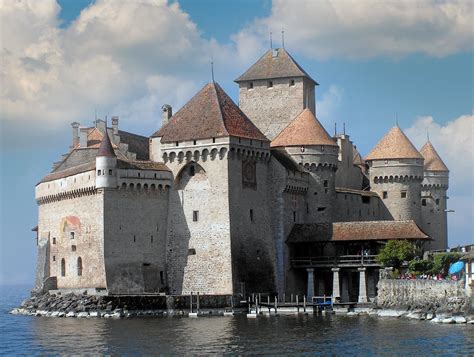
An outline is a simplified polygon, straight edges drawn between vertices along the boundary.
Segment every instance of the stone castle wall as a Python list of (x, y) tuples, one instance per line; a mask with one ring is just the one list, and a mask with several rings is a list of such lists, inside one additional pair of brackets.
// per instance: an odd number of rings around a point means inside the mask
[(427, 242), (424, 247), (425, 249), (432, 250), (443, 250), (447, 249), (447, 215), (446, 208), (447, 210), (446, 188), (440, 187), (423, 187), (421, 194), (422, 199), (421, 212), (421, 227), (426, 234), (433, 238), (433, 241)]
[(336, 222), (361, 221), (390, 220), (393, 218), (392, 217), (380, 197), (376, 194), (370, 192), (364, 193), (351, 192), (351, 190), (340, 189), (336, 191), (335, 214), (334, 212), (333, 221)]

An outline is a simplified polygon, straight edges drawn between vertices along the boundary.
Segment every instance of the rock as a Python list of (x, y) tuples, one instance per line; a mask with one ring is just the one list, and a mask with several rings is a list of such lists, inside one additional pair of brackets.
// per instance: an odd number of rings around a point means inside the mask
[(455, 323), (454, 319), (452, 317), (448, 317), (443, 319), (440, 321), (444, 324), (450, 324)]
[(470, 320), (469, 321), (468, 319), (467, 324), (474, 324), (474, 319)]
[(66, 316), (67, 317), (76, 317), (76, 316), (75, 312), (71, 311), (67, 313)]
[(347, 316), (358, 316), (359, 314), (357, 312), (351, 311), (347, 313)]
[(92, 317), (101, 317), (101, 316), (100, 312), (96, 311), (91, 311), (90, 313), (89, 311), (89, 316)]
[(79, 312), (77, 315), (78, 318), (85, 318), (89, 317), (89, 313), (87, 312)]
[(60, 313), (59, 311), (58, 317), (65, 317), (66, 315), (66, 313), (62, 311)]
[(14, 308), (14, 309), (10, 311), (10, 314), (16, 315), (20, 314), (20, 309), (18, 308)]
[(405, 311), (397, 310), (381, 310), (378, 312), (378, 316), (383, 317), (400, 317), (405, 314)]
[(455, 323), (459, 324), (463, 324), (467, 322), (466, 318), (462, 316), (457, 316), (453, 317)]
[(105, 318), (110, 318), (113, 316), (109, 313), (106, 313), (102, 316)]
[(51, 317), (59, 317), (59, 313), (61, 313), (59, 311), (55, 311), (51, 313)]
[(429, 314), (426, 314), (426, 320), (432, 320), (434, 317), (435, 316), (431, 313), (427, 313)]

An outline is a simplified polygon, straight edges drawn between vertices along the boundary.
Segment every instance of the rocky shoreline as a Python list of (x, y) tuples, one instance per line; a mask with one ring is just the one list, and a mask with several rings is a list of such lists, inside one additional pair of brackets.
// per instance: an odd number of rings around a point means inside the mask
[[(162, 296), (158, 299), (154, 297), (119, 297), (69, 294), (57, 295), (46, 293), (44, 294), (34, 294), (29, 298), (23, 301), (20, 307), (13, 309), (10, 313), (16, 315), (77, 318), (111, 318), (115, 319), (137, 317), (182, 316), (189, 316), (189, 301), (186, 297), (174, 298)], [(366, 315), (384, 318), (402, 318), (429, 321), (433, 323), (454, 324), (474, 324), (474, 314), (419, 310), (413, 310), (390, 308), (359, 307), (352, 310), (345, 308), (336, 308), (331, 312), (337, 315), (354, 316)], [(209, 300), (199, 311), (199, 315), (225, 315), (227, 309), (221, 304)], [(235, 313), (246, 313), (247, 309), (243, 305), (234, 309)], [(283, 310), (278, 314), (284, 314)]]

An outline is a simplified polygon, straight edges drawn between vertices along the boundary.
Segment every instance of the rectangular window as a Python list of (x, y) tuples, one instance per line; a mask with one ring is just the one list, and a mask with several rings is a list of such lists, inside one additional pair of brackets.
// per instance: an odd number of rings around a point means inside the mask
[(70, 234), (70, 239), (74, 239), (75, 238), (75, 234), (76, 233), (72, 232)]
[(160, 279), (161, 285), (164, 285), (164, 272), (162, 271), (160, 271)]
[(198, 221), (199, 217), (199, 211), (193, 211), (193, 221), (196, 222)]
[(370, 204), (370, 197), (368, 196), (362, 196), (362, 203), (366, 204)]
[(318, 207), (317, 211), (318, 209), (318, 213), (319, 212), (325, 211), (326, 207)]
[(101, 174), (101, 170), (98, 170), (97, 173), (98, 176), (102, 175)]
[(215, 143), (216, 142), (216, 138), (212, 138), (212, 142)]
[(112, 169), (109, 169), (109, 175), (112, 175)]
[(53, 262), (56, 261), (56, 258), (53, 254), (52, 259)]
[(150, 242), (153, 243), (154, 237), (153, 239), (153, 235), (151, 235)]
[(388, 192), (387, 191), (383, 191), (383, 199), (387, 199), (388, 197)]
[(441, 200), (437, 199), (435, 201), (436, 205), (439, 205), (440, 201)]
[(293, 79), (291, 79), (289, 84), (291, 87), (295, 86), (295, 80)]
[(188, 255), (196, 255), (196, 250), (194, 248), (190, 248), (189, 250), (188, 248)]
[(401, 194), (401, 198), (406, 198), (407, 196), (407, 192), (406, 191), (402, 191)]
[(133, 241), (136, 242), (136, 236), (134, 234), (133, 239)]
[(273, 81), (269, 81), (268, 80), (267, 85), (268, 88), (272, 88), (273, 86)]
[(71, 251), (75, 252), (76, 250), (76, 245), (72, 245), (71, 247)]
[(323, 185), (325, 186), (323, 187), (328, 187), (328, 180), (324, 180)]
[(253, 209), (250, 209), (249, 212), (250, 217), (250, 221), (253, 222), (254, 220), (254, 214)]
[(53, 237), (52, 242), (52, 244), (56, 244), (56, 239), (57, 238)]
[(193, 142), (193, 145), (196, 145), (197, 143), (197, 141), (195, 139)]
[(296, 222), (297, 214), (297, 212), (295, 211), (293, 211), (293, 222)]
[(427, 206), (427, 202), (426, 199), (422, 199), (422, 206)]
[(179, 142), (177, 140), (175, 143), (175, 146), (179, 146)]
[(253, 82), (249, 82), (248, 85), (248, 89), (253, 89)]
[(306, 203), (306, 213), (309, 214), (310, 213), (309, 209), (309, 205), (310, 204)]

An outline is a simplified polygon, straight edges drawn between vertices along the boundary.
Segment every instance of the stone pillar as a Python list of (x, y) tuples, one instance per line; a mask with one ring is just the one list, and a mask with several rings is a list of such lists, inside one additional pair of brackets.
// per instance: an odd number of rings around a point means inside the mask
[(332, 268), (333, 276), (333, 299), (340, 299), (340, 292), (339, 277), (339, 273), (340, 269), (338, 268)]
[(307, 283), (307, 301), (312, 301), (312, 297), (314, 296), (314, 270), (315, 269), (311, 268), (306, 269), (306, 270), (308, 274)]
[(366, 273), (366, 268), (364, 267), (362, 268), (358, 268), (359, 274), (360, 274), (359, 279), (359, 295), (358, 302), (361, 303), (367, 303), (368, 301), (367, 296), (367, 292)]
[(342, 275), (341, 297), (341, 301), (344, 302), (348, 302), (350, 301), (349, 290), (349, 277), (346, 273), (346, 275)]

